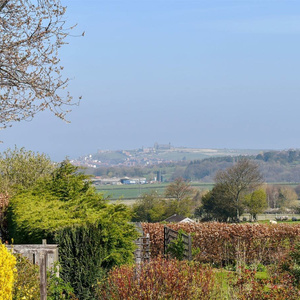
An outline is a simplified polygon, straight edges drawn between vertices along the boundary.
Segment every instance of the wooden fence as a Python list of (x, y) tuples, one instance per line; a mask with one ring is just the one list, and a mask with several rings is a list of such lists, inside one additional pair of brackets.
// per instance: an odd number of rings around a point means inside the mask
[(139, 237), (135, 242), (135, 243), (137, 246), (137, 248), (134, 253), (136, 263), (138, 264), (142, 262), (149, 261), (150, 259), (150, 238), (148, 233), (146, 236)]
[[(178, 238), (179, 232), (174, 230), (170, 228), (165, 225), (164, 228), (164, 253), (166, 256), (168, 248), (168, 247), (170, 243), (171, 243)], [(192, 243), (190, 234), (187, 235), (187, 234), (182, 233), (182, 237), (184, 246), (184, 251), (183, 255), (184, 259), (188, 260), (192, 260), (192, 250), (191, 252)]]

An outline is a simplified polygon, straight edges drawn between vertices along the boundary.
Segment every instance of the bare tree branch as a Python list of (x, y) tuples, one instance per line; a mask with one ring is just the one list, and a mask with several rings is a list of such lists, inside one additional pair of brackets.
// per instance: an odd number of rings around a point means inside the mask
[(0, 13), (2, 10), (6, 5), (9, 1), (10, 0), (4, 0), (0, 1)]
[(69, 79), (63, 77), (61, 73), (63, 68), (60, 63), (58, 56), (59, 49), (66, 43), (65, 39), (69, 34), (70, 28), (65, 28), (65, 22), (63, 18), (66, 10), (61, 4), (60, 0), (0, 0), (0, 122), (4, 128), (14, 122), (32, 118), (37, 113), (46, 109), (51, 111), (58, 117), (64, 120), (67, 113), (66, 106), (74, 104), (70, 95), (66, 92), (62, 92), (67, 86)]

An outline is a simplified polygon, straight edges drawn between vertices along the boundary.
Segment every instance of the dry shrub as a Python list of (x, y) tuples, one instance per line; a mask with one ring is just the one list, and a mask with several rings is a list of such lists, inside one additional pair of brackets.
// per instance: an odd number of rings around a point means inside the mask
[[(260, 263), (267, 264), (274, 263), (287, 254), (290, 248), (295, 242), (300, 240), (300, 225), (280, 224), (275, 225), (263, 224), (230, 224), (213, 222), (211, 223), (186, 223), (168, 224), (169, 227), (177, 231), (181, 229), (192, 235), (192, 247), (200, 249), (194, 259), (201, 262), (213, 263), (218, 265), (237, 264), (256, 264)], [(151, 244), (151, 256), (155, 257), (163, 254), (164, 241), (163, 224), (155, 223), (142, 223), (144, 234), (149, 233)]]
[(195, 262), (189, 263), (185, 261), (166, 260), (160, 257), (148, 263), (144, 263), (137, 269), (133, 266), (123, 265), (112, 270), (109, 274), (107, 280), (99, 284), (98, 289), (98, 295), (99, 299), (108, 300), (106, 299), (122, 300), (127, 299), (136, 300), (145, 299), (143, 300), (158, 299), (175, 299), (179, 300), (192, 299), (211, 299), (215, 290), (215, 276), (211, 268), (201, 266), (200, 264)]

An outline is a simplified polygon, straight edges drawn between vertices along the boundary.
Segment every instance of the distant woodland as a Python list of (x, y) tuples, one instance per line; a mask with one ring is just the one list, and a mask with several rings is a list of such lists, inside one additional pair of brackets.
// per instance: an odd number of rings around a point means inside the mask
[[(213, 182), (216, 172), (227, 168), (231, 166), (243, 156), (234, 157), (230, 156), (225, 156), (223, 157), (219, 157), (207, 158), (202, 160), (182, 161), (175, 163), (166, 163), (154, 166), (140, 167), (102, 167), (94, 169), (87, 169), (86, 172), (96, 176), (119, 177), (127, 176), (130, 177), (145, 177), (149, 180), (154, 178), (157, 171), (160, 170), (164, 176), (166, 181), (171, 181), (176, 178), (182, 177), (188, 180), (206, 182)], [(287, 150), (283, 151), (271, 151), (263, 152), (255, 156), (247, 156), (259, 164), (260, 170), (263, 175), (265, 182), (300, 182), (300, 150)]]

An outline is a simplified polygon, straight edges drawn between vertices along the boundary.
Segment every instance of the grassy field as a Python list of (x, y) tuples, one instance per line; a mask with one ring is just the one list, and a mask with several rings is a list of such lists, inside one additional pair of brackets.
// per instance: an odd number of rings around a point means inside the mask
[[(163, 195), (166, 187), (169, 183), (159, 183), (155, 184), (135, 185), (108, 185), (96, 186), (97, 191), (104, 194), (105, 196), (109, 196), (111, 200), (116, 200), (121, 199), (122, 201), (133, 200), (139, 198), (143, 194), (148, 193), (154, 191), (158, 193), (158, 195)], [(191, 186), (200, 190), (208, 190), (212, 189), (213, 185), (212, 183), (192, 183)]]

